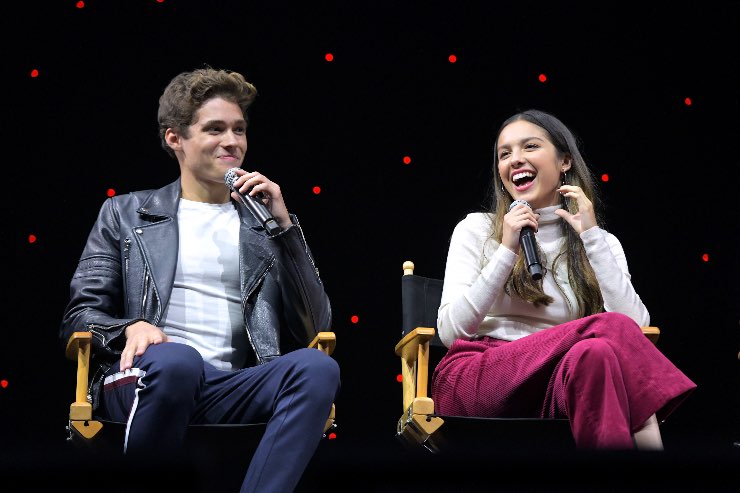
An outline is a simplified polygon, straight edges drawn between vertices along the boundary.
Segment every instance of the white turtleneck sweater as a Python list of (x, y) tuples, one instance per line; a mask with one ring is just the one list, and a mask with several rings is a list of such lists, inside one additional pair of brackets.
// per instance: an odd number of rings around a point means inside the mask
[[(471, 213), (456, 225), (451, 238), (446, 265), (441, 304), (438, 311), (438, 329), (441, 340), (448, 348), (457, 338), (470, 339), (485, 336), (506, 340), (514, 340), (544, 329), (575, 319), (576, 301), (569, 283), (564, 258), (559, 262), (557, 270), (553, 270), (552, 263), (565, 239), (560, 230), (561, 218), (553, 212), (561, 207), (557, 205), (534, 211), (540, 214), (536, 238), (544, 258), (540, 259), (547, 271), (543, 279), (544, 292), (555, 300), (551, 305), (538, 307), (505, 293), (504, 286), (518, 256), (490, 238), (492, 215), (487, 213)], [(599, 283), (606, 311), (619, 312), (631, 317), (639, 326), (649, 325), (649, 313), (632, 286), (625, 255), (621, 244), (615, 236), (596, 226), (580, 234), (587, 256)]]

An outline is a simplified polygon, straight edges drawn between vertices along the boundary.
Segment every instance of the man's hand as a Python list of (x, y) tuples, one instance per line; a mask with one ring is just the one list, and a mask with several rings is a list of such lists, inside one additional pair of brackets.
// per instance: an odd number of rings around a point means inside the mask
[(143, 355), (149, 345), (162, 343), (168, 340), (167, 335), (159, 328), (145, 321), (137, 321), (126, 328), (125, 332), (126, 338), (126, 344), (121, 355), (120, 366), (120, 370), (124, 371), (132, 367), (134, 357)]

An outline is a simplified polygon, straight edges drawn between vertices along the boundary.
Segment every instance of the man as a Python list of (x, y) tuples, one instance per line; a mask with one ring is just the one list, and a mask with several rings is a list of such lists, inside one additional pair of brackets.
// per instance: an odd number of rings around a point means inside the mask
[[(247, 148), (247, 110), (256, 95), (256, 88), (237, 72), (207, 68), (177, 74), (160, 96), (158, 118), (162, 147), (180, 163), (180, 178), (161, 189), (134, 192), (105, 200), (70, 284), (71, 298), (65, 311), (59, 335), (64, 343), (74, 331), (87, 330), (94, 335), (90, 395), (97, 417), (127, 423), (123, 451), (129, 455), (157, 456), (181, 448), (188, 424), (213, 423), (249, 423), (267, 421), (267, 429), (251, 461), (241, 491), (292, 492), (321, 439), (325, 423), (340, 386), (338, 364), (323, 352), (306, 347), (319, 330), (328, 330), (332, 321), (330, 304), (297, 218), (288, 212), (280, 187), (259, 172), (240, 170)], [(240, 198), (239, 194), (259, 197), (279, 227), (279, 232), (268, 232)], [(230, 169), (234, 175), (233, 192), (224, 180)]]

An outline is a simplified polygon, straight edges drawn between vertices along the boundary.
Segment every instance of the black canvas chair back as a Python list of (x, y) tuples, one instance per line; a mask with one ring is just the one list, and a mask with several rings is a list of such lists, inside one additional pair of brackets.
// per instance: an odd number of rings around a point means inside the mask
[[(402, 276), (402, 309), (403, 321), (401, 337), (405, 336), (418, 327), (426, 327), (435, 328), (437, 323), (437, 314), (441, 301), (443, 281), (439, 279), (425, 277), (411, 274)], [(435, 335), (430, 341), (430, 345), (440, 348), (444, 347), (435, 330)]]

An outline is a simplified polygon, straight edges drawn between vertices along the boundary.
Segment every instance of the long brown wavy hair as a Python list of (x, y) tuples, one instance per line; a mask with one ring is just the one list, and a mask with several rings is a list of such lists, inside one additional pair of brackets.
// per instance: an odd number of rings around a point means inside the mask
[[(598, 226), (603, 227), (601, 204), (594, 176), (581, 154), (578, 141), (573, 132), (555, 116), (539, 110), (531, 109), (516, 114), (504, 121), (496, 135), (492, 173), (490, 208), (492, 215), (491, 238), (500, 243), (502, 239), (503, 219), (513, 200), (503, 186), (498, 170), (497, 140), (502, 130), (508, 125), (516, 121), (524, 120), (543, 129), (561, 157), (570, 156), (572, 165), (565, 176), (566, 184), (579, 186), (593, 204)], [(559, 262), (566, 261), (569, 283), (574, 291), (578, 305), (574, 313), (577, 318), (604, 311), (600, 288), (594, 272), (587, 258), (584, 246), (578, 234), (565, 220), (561, 220), (560, 226), (566, 240), (553, 261), (553, 270)], [(518, 259), (505, 285), (506, 294), (513, 293), (536, 306), (551, 304), (555, 300), (543, 292), (542, 280), (534, 281), (525, 266), (524, 252), (520, 251)], [(561, 197), (563, 208), (574, 214), (579, 211), (575, 201)]]

